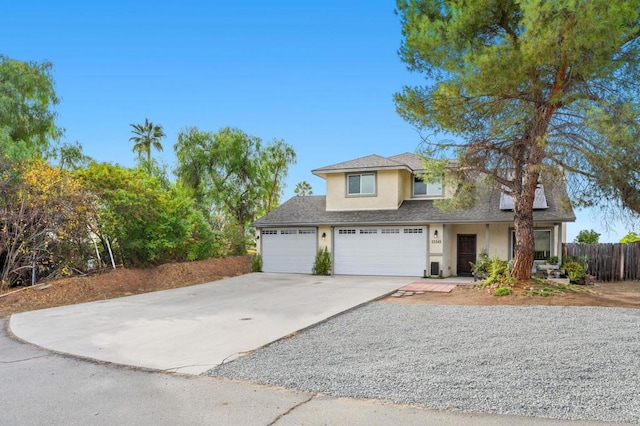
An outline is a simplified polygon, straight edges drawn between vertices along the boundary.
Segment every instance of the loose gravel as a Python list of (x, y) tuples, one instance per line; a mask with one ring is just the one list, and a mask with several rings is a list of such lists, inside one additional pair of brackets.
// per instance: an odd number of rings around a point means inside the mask
[(237, 360), (217, 367), (206, 373), (211, 376), (246, 379), (260, 383), (322, 393), (336, 397), (375, 398), (405, 404), (416, 404), (437, 409), (531, 416), (558, 419), (591, 420), (640, 423), (640, 310), (615, 308), (519, 306), (456, 306), (406, 305), (376, 302), (334, 318)]

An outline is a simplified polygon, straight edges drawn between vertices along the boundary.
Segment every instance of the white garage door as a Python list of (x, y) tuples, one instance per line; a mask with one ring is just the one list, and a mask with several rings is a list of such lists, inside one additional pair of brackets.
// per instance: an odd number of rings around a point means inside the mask
[(263, 272), (269, 272), (294, 273), (311, 273), (316, 254), (317, 241), (316, 234), (316, 230), (312, 228), (285, 228), (281, 229), (263, 229), (261, 232), (261, 245), (263, 265)]
[(336, 274), (410, 276), (422, 276), (426, 267), (427, 252), (426, 227), (354, 227), (352, 228), (336, 228), (334, 236), (334, 270)]

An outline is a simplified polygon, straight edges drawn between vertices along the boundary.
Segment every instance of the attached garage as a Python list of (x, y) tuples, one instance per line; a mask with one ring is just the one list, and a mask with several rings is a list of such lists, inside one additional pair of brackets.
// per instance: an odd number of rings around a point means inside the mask
[(264, 272), (297, 273), (311, 273), (316, 254), (317, 240), (317, 233), (315, 228), (283, 228), (279, 229), (261, 229), (261, 250)]
[(423, 275), (427, 262), (427, 236), (426, 227), (345, 227), (334, 229), (334, 270), (335, 274), (360, 275), (419, 276)]

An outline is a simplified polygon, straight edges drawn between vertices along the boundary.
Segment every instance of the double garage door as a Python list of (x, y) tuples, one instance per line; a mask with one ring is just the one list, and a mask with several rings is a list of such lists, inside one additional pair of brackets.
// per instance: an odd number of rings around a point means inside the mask
[[(421, 276), (426, 268), (427, 250), (426, 227), (342, 227), (334, 229), (333, 256), (334, 263), (333, 268), (335, 274), (360, 275)], [(295, 229), (291, 227), (281, 229), (262, 229), (262, 245), (263, 271), (271, 272), (310, 273), (314, 262), (318, 243), (316, 228)]]
[(426, 268), (427, 250), (426, 227), (351, 227), (349, 228), (335, 228), (334, 233), (334, 270), (336, 274), (359, 275), (421, 276)]

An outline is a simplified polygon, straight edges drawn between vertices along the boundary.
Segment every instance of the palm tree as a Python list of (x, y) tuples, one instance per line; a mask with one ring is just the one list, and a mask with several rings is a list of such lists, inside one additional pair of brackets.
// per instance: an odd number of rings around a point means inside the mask
[(314, 194), (311, 185), (306, 181), (300, 181), (302, 182), (298, 182), (294, 190), (294, 194), (298, 196), (303, 196), (310, 195)]
[(150, 170), (151, 166), (151, 147), (161, 152), (163, 149), (160, 140), (166, 136), (161, 125), (155, 125), (146, 118), (144, 124), (131, 124), (133, 136), (128, 140), (134, 143), (132, 150), (137, 153), (139, 160), (146, 153), (147, 166)]

